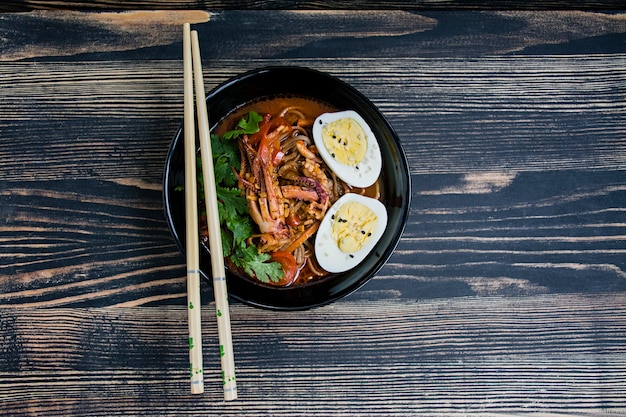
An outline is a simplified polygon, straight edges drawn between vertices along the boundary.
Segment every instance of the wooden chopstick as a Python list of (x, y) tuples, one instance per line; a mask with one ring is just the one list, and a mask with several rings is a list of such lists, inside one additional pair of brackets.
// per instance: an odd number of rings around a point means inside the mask
[(189, 351), (191, 387), (191, 394), (200, 394), (204, 392), (204, 384), (202, 350), (201, 323), (200, 276), (199, 267), (199, 239), (196, 174), (196, 154), (193, 77), (190, 25), (184, 23), (183, 34), (184, 97), (184, 140), (186, 229), (187, 288), (188, 307)]
[(205, 201), (207, 216), (207, 223), (209, 234), (209, 247), (211, 256), (212, 276), (216, 309), (216, 313), (223, 381), (224, 397), (226, 401), (237, 399), (237, 389), (231, 328), (224, 261), (217, 201), (217, 197), (211, 146), (209, 125), (198, 36), (197, 31), (191, 31), (192, 55), (199, 137), (204, 181)]

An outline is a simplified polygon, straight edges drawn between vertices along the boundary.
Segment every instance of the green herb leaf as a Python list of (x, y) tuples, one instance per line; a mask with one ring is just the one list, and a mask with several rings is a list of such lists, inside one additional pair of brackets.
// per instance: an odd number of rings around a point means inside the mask
[(235, 262), (239, 267), (243, 268), (245, 272), (251, 276), (255, 276), (258, 280), (265, 283), (271, 282), (278, 282), (284, 275), (281, 265), (276, 262), (268, 262), (270, 258), (270, 255), (263, 253), (258, 253), (257, 248), (253, 245), (241, 250), (241, 257), (235, 260)]
[(240, 215), (247, 215), (249, 211), (246, 198), (241, 194), (241, 190), (237, 188), (233, 188), (217, 187), (216, 189), (218, 201), (218, 207), (220, 211), (220, 222), (222, 223), (231, 219), (235, 218)]
[(231, 256), (233, 249), (233, 240), (234, 242), (233, 234), (231, 231), (226, 228), (222, 228), (221, 232), (222, 250), (225, 258), (226, 257)]
[(239, 121), (237, 125), (237, 129), (225, 132), (222, 136), (223, 139), (229, 140), (237, 137), (243, 134), (252, 134), (258, 132), (259, 128), (259, 124), (263, 119), (263, 117), (257, 113), (251, 110), (248, 115), (244, 117)]
[(211, 144), (213, 155), (215, 176), (216, 184), (222, 184), (227, 187), (232, 187), (236, 185), (238, 180), (233, 170), (239, 171), (241, 166), (240, 161), (239, 149), (236, 141), (228, 141), (220, 139), (217, 135), (211, 135)]
[(246, 241), (253, 233), (253, 227), (251, 222), (248, 217), (240, 217), (237, 219), (232, 219), (226, 222), (227, 227), (230, 229), (233, 235), (233, 241), (232, 243), (234, 248), (239, 247), (246, 247)]
[[(248, 238), (255, 233), (255, 227), (249, 214), (248, 202), (242, 192), (237, 186), (238, 179), (232, 169), (239, 171), (241, 166), (239, 148), (237, 142), (230, 140), (244, 134), (252, 134), (258, 132), (260, 122), (264, 119), (257, 112), (250, 112), (247, 116), (241, 119), (237, 125), (237, 129), (227, 132), (221, 137), (211, 134), (211, 139), (218, 205), (219, 217), (222, 228), (222, 245), (224, 256), (229, 257), (234, 264), (243, 269), (246, 273), (262, 282), (277, 282), (285, 275), (279, 262), (270, 262), (270, 255), (263, 253), (259, 254), (256, 246), (247, 244)], [(204, 203), (204, 184), (201, 159), (198, 155), (197, 165), (198, 200)], [(204, 204), (201, 204), (201, 211), (205, 212)]]

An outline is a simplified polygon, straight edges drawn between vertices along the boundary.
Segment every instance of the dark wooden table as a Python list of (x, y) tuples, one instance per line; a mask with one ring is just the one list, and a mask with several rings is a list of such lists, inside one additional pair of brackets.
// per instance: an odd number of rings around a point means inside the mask
[[(626, 12), (595, 10), (586, 2), (577, 10), (402, 10), (402, 1), (392, 10), (372, 10), (40, 11), (0, 14), (0, 414), (8, 416), (351, 415), (519, 415), (526, 413), (581, 415), (626, 414)], [(211, 289), (203, 286), (206, 393), (199, 397), (189, 394), (184, 259), (173, 242), (164, 219), (161, 190), (163, 166), (168, 146), (182, 119), (182, 23), (187, 20), (200, 32), (207, 90), (245, 70), (276, 64), (294, 64), (326, 71), (350, 83), (376, 103), (397, 131), (407, 154), (412, 178), (412, 202), (407, 227), (394, 255), (377, 276), (357, 292), (326, 307), (291, 313), (265, 311), (234, 302), (231, 314), (240, 399), (226, 404), (222, 397)], [(4, 11), (59, 6), (59, 2), (4, 2)]]

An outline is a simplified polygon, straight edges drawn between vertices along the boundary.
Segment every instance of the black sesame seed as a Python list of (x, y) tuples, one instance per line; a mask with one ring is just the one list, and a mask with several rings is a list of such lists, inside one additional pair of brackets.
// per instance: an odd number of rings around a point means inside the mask
[(334, 159), (335, 157), (335, 153), (331, 153), (331, 155)]
[(367, 234), (368, 237), (371, 236), (372, 233), (371, 232)]
[(331, 217), (331, 219), (335, 220), (333, 219), (335, 219), (335, 215), (333, 214)]
[(361, 232), (364, 236), (366, 233), (363, 229)]
[(350, 254), (349, 256), (350, 258), (354, 258), (354, 255)]

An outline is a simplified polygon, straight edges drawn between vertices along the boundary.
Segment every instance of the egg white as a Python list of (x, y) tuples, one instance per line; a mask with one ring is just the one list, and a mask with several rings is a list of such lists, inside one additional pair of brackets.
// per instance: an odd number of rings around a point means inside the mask
[[(312, 131), (313, 139), (321, 157), (334, 173), (341, 179), (348, 184), (357, 187), (367, 187), (375, 183), (379, 176), (382, 168), (382, 160), (381, 153), (378, 142), (370, 127), (364, 119), (356, 112), (352, 110), (330, 113), (325, 113), (319, 116), (314, 122)], [(367, 145), (366, 153), (364, 159), (356, 166), (346, 165), (339, 162), (334, 158), (326, 147), (322, 137), (323, 126), (343, 118), (350, 118), (355, 120), (362, 128), (366, 135)]]
[[(318, 229), (315, 241), (315, 252), (316, 258), (320, 266), (325, 270), (332, 273), (343, 272), (353, 268), (363, 261), (375, 246), (382, 236), (386, 228), (388, 217), (386, 207), (379, 200), (353, 193), (348, 193), (339, 198), (329, 209), (325, 215)], [(331, 229), (334, 221), (333, 217), (342, 205), (351, 201), (357, 202), (365, 205), (372, 210), (378, 218), (377, 226), (373, 232), (371, 238), (360, 250), (350, 253), (345, 253), (340, 250), (338, 244), (332, 237)]]

